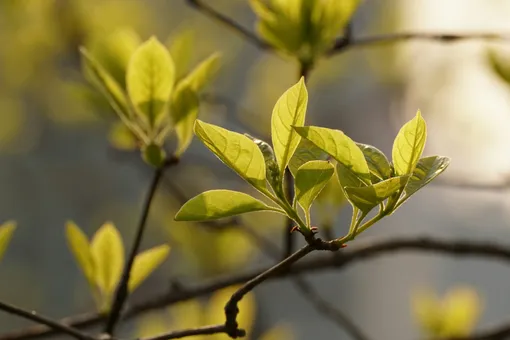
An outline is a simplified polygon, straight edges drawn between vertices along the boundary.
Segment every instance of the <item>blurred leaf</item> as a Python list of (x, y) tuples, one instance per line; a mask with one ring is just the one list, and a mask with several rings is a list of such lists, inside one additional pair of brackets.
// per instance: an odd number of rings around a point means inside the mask
[(138, 141), (136, 137), (126, 125), (119, 121), (120, 122), (114, 122), (112, 126), (109, 131), (108, 138), (110, 142), (115, 148), (123, 150), (134, 150), (138, 148)]
[(241, 214), (249, 212), (264, 210), (278, 211), (278, 209), (267, 205), (247, 194), (240, 192), (228, 190), (211, 190), (202, 193), (189, 200), (180, 208), (175, 217), (175, 221), (201, 221), (217, 219)]
[(311, 142), (309, 140), (302, 138), (299, 143), (297, 148), (289, 162), (288, 167), (294, 177), (296, 176), (296, 173), (299, 167), (308, 162), (314, 160), (325, 160), (328, 158), (328, 154)]
[(161, 167), (164, 164), (165, 160), (166, 154), (163, 148), (158, 145), (152, 143), (148, 145), (145, 145), (142, 149), (142, 157), (143, 159), (147, 164), (157, 168)]
[(408, 180), (408, 176), (403, 176), (399, 177), (394, 177), (368, 186), (360, 187), (346, 187), (345, 191), (350, 202), (364, 213), (367, 213), (384, 200), (395, 193), (404, 188)]
[(186, 150), (192, 141), (193, 135), (193, 127), (198, 115), (199, 107), (199, 99), (197, 93), (188, 85), (180, 83), (172, 94), (170, 105), (171, 107), (170, 113), (175, 127), (178, 144), (175, 154), (176, 157), (180, 157)]
[(197, 136), (204, 144), (208, 148), (223, 162), (256, 188), (263, 191), (267, 190), (266, 187), (266, 175), (264, 158), (260, 150), (255, 143), (245, 136), (235, 132), (230, 131), (214, 125), (203, 122), (197, 119), (194, 126), (194, 131)]
[(221, 54), (217, 52), (214, 53), (204, 60), (189, 73), (182, 81), (184, 83), (190, 86), (191, 89), (197, 92), (201, 91), (214, 77), (219, 69), (220, 65), (219, 60), (220, 62)]
[(285, 92), (278, 100), (273, 110), (271, 122), (271, 130), (272, 142), (276, 158), (279, 165), (280, 173), (283, 174), (298, 145), (301, 138), (292, 127), (295, 126), (304, 126), (305, 118), (308, 100), (308, 94), (303, 76), (299, 81)]
[(267, 331), (263, 333), (259, 340), (290, 340), (295, 338), (291, 328), (289, 326), (285, 325), (276, 325)]
[(296, 173), (295, 184), (296, 199), (305, 212), (308, 226), (310, 226), (310, 208), (313, 202), (317, 197), (328, 182), (334, 173), (334, 167), (327, 161), (322, 161), (318, 160), (308, 162), (301, 166)]
[(356, 143), (358, 147), (362, 150), (368, 165), (370, 171), (372, 176), (371, 177), (373, 183), (379, 182), (379, 181), (390, 178), (392, 175), (392, 171), (391, 166), (387, 158), (382, 151), (373, 146), (365, 144)]
[(16, 222), (12, 221), (8, 221), (0, 225), (0, 260), (1, 260), (12, 238), (13, 234), (16, 229)]
[(189, 29), (186, 29), (174, 35), (169, 38), (166, 44), (168, 48), (174, 62), (176, 73), (176, 79), (179, 80), (186, 74), (190, 64), (192, 53), (192, 49), (195, 37), (195, 35), (193, 31)]
[(165, 244), (150, 249), (140, 253), (136, 256), (130, 275), (130, 279), (128, 284), (128, 288), (129, 292), (134, 291), (154, 270), (164, 262), (168, 255), (170, 251), (170, 246)]
[(85, 234), (81, 230), (74, 222), (68, 221), (66, 224), (66, 234), (68, 245), (76, 260), (80, 269), (82, 270), (88, 282), (91, 287), (95, 287), (96, 283), (95, 278), (95, 271), (94, 260), (91, 253), (89, 241)]
[(155, 37), (151, 37), (148, 41), (144, 42), (135, 52), (131, 58), (127, 71), (127, 87), (130, 98), (142, 119), (148, 123), (149, 127), (153, 128), (158, 125), (165, 116), (168, 102), (174, 85), (175, 77), (175, 71), (173, 62), (168, 51)]
[(402, 127), (394, 141), (392, 155), (396, 175), (401, 175), (412, 174), (416, 165), (422, 154), (424, 149), (427, 136), (427, 129), (425, 121), (422, 117), (420, 112), (418, 109), (416, 116)]
[(300, 135), (313, 143), (318, 147), (327, 153), (340, 163), (337, 164), (337, 174), (343, 187), (348, 186), (358, 186), (356, 182), (367, 184), (371, 184), (369, 168), (363, 153), (353, 140), (346, 136), (342, 131), (312, 126), (296, 127), (294, 128)]
[(95, 274), (96, 276), (96, 283), (105, 296), (105, 300), (108, 301), (115, 289), (121, 276), (124, 264), (124, 247), (119, 232), (111, 222), (107, 222), (101, 226), (92, 239), (90, 248), (96, 268)]
[(510, 84), (510, 60), (507, 53), (500, 53), (493, 49), (488, 50), (488, 57), (489, 63), (493, 71), (504, 81), (508, 84)]

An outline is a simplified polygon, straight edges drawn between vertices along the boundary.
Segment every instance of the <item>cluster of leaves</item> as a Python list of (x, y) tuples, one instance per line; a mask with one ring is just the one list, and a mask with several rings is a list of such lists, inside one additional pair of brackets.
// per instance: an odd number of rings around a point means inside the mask
[[(447, 168), (449, 161), (448, 157), (434, 156), (421, 158), (425, 145), (427, 134), (426, 124), (419, 111), (416, 116), (401, 128), (394, 142), (391, 163), (381, 151), (372, 146), (355, 142), (341, 131), (315, 126), (304, 126), (308, 100), (308, 94), (303, 78), (286, 91), (278, 100), (273, 110), (271, 124), (272, 146), (261, 140), (197, 120), (194, 127), (195, 134), (217, 157), (273, 203), (267, 204), (245, 193), (228, 190), (212, 190), (199, 194), (184, 204), (175, 216), (177, 221), (196, 221), (216, 219), (254, 211), (270, 211), (284, 214), (295, 221), (299, 230), (305, 235), (312, 235), (310, 209), (315, 199), (335, 175), (345, 196), (353, 207), (353, 218), (348, 234), (336, 240), (340, 245), (350, 240), (382, 218), (391, 214), (416, 192), (431, 181)], [(284, 192), (284, 174), (287, 168), (292, 172), (296, 193), (292, 203)], [(363, 224), (363, 220), (378, 205), (380, 210), (373, 218)]]
[[(198, 300), (191, 300), (177, 304), (168, 309), (167, 313), (160, 314), (157, 316), (150, 316), (141, 320), (138, 324), (138, 334), (139, 338), (148, 337), (174, 330), (191, 328), (213, 324), (218, 324), (224, 322), (224, 313), (223, 309), (226, 303), (239, 287), (233, 286), (216, 291), (205, 303)], [(239, 311), (238, 320), (239, 324), (243, 329), (252, 330), (256, 316), (256, 300), (253, 293), (249, 293), (239, 302)], [(289, 340), (293, 338), (292, 332), (284, 325), (280, 325), (271, 328), (256, 338), (262, 340)], [(220, 334), (206, 335), (190, 337), (194, 340), (226, 340), (231, 338), (228, 335), (221, 333)]]
[[(104, 223), (96, 232), (90, 242), (87, 237), (74, 222), (69, 221), (66, 226), (66, 232), (68, 243), (78, 265), (86, 278), (97, 307), (102, 312), (108, 311), (111, 306), (113, 296), (122, 274), (125, 258), (123, 242), (119, 233), (113, 223), (109, 222)], [(162, 264), (169, 254), (170, 249), (169, 245), (164, 244), (137, 254), (130, 273), (130, 278), (128, 282), (128, 291), (133, 292), (156, 268)]]
[(311, 0), (294, 0), (290, 1), (274, 0), (250, 0), (251, 6), (258, 17), (257, 30), (261, 37), (279, 51), (297, 58), (303, 65), (311, 65), (318, 58), (332, 48), (335, 41), (346, 27), (359, 4), (360, 0), (325, 0), (321, 1)]
[(437, 296), (432, 292), (426, 290), (417, 292), (413, 297), (413, 312), (422, 332), (431, 338), (457, 338), (466, 337), (470, 335), (476, 325), (482, 310), (482, 305), (479, 297), (474, 289), (467, 287), (455, 287), (446, 293), (442, 299)]
[(215, 53), (204, 60), (184, 77), (178, 79), (176, 74), (181, 74), (184, 70), (177, 70), (175, 63), (168, 49), (155, 36), (142, 43), (136, 34), (128, 30), (118, 30), (104, 45), (100, 44), (90, 51), (84, 47), (81, 48), (85, 76), (105, 97), (120, 119), (122, 125), (117, 125), (117, 129), (127, 129), (134, 138), (138, 147), (142, 150), (145, 161), (156, 167), (161, 166), (166, 156), (163, 145), (173, 131), (179, 141), (173, 156), (180, 157), (190, 144), (193, 135), (192, 130), (199, 108), (199, 93), (216, 72), (219, 64), (219, 54)]

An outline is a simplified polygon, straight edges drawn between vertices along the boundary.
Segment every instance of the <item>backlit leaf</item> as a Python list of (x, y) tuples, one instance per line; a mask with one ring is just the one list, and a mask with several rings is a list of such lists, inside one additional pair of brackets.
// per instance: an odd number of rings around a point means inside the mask
[(14, 232), (16, 228), (16, 223), (13, 221), (7, 221), (0, 226), (0, 261), (3, 256), (12, 238)]
[(170, 249), (169, 245), (164, 244), (150, 249), (145, 251), (138, 254), (135, 259), (131, 270), (130, 277), (128, 284), (128, 288), (129, 292), (134, 291), (155, 269), (163, 263), (168, 256)]
[(266, 178), (271, 187), (278, 197), (283, 198), (282, 186), (280, 184), (280, 180), (281, 176), (276, 159), (274, 152), (271, 146), (267, 143), (246, 133), (244, 135), (251, 139), (259, 148), (263, 154), (266, 166)]
[(294, 177), (296, 176), (296, 173), (299, 167), (308, 162), (314, 160), (327, 160), (328, 154), (311, 142), (309, 140), (302, 138), (288, 165), (288, 167)]
[(373, 146), (365, 144), (356, 143), (363, 153), (367, 162), (371, 175), (372, 180), (373, 184), (382, 180), (390, 178), (392, 174), (391, 166), (386, 156), (380, 150)]
[(180, 157), (191, 143), (193, 136), (193, 127), (199, 111), (199, 101), (197, 93), (188, 85), (183, 84), (179, 84), (176, 89), (172, 94), (170, 105), (170, 113), (175, 127), (178, 144), (175, 154), (176, 157)]
[(175, 217), (175, 221), (199, 221), (212, 220), (241, 214), (254, 211), (269, 210), (274, 211), (278, 209), (269, 206), (262, 202), (247, 194), (240, 192), (228, 190), (211, 190), (202, 193), (189, 200), (180, 208)]
[(308, 217), (309, 213), (309, 210), (313, 202), (328, 182), (334, 173), (334, 167), (327, 161), (315, 160), (317, 161), (311, 161), (306, 163), (299, 168), (296, 174), (295, 183), (295, 188), (296, 198)]
[(396, 175), (401, 175), (412, 174), (413, 171), (423, 152), (425, 146), (427, 135), (427, 129), (425, 121), (422, 117), (420, 111), (418, 111), (415, 117), (404, 125), (400, 130), (394, 141), (392, 153), (393, 163)]
[(76, 260), (80, 269), (82, 270), (90, 286), (94, 287), (96, 283), (95, 282), (95, 277), (94, 260), (91, 253), (89, 241), (87, 237), (75, 223), (69, 220), (66, 225), (66, 234), (68, 245)]
[(220, 53), (214, 53), (204, 60), (191, 71), (182, 81), (184, 83), (190, 86), (191, 89), (197, 92), (201, 91), (214, 77), (219, 69), (221, 56)]
[(130, 60), (127, 71), (127, 87), (129, 96), (136, 109), (138, 114), (152, 127), (156, 125), (164, 118), (166, 111), (166, 106), (173, 88), (175, 79), (175, 75), (174, 64), (168, 51), (154, 36), (138, 47)]
[(276, 158), (279, 165), (280, 173), (283, 174), (298, 145), (301, 138), (292, 127), (295, 126), (304, 126), (305, 118), (308, 100), (308, 93), (302, 76), (298, 83), (294, 85), (283, 94), (278, 100), (273, 110), (271, 122), (271, 128), (272, 142)]
[(167, 45), (171, 56), (174, 62), (176, 73), (176, 79), (180, 79), (187, 73), (192, 55), (193, 45), (195, 37), (195, 33), (191, 29), (186, 29), (170, 37), (167, 41), (166, 45)]
[(254, 142), (247, 137), (241, 134), (227, 130), (217, 126), (196, 120), (194, 127), (194, 131), (198, 138), (223, 162), (256, 188), (260, 190), (266, 190), (266, 171), (264, 158), (260, 150)]

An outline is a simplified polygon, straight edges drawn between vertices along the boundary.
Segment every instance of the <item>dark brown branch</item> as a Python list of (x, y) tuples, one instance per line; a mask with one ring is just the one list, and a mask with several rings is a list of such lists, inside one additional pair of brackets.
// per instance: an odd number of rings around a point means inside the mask
[[(469, 257), (480, 257), (507, 262), (510, 266), (510, 247), (487, 242), (466, 241), (458, 240), (445, 240), (423, 237), (419, 238), (397, 238), (390, 240), (384, 240), (372, 243), (357, 241), (333, 255), (329, 253), (312, 259), (302, 261), (289, 268), (283, 269), (266, 278), (269, 280), (280, 279), (301, 274), (322, 271), (329, 269), (343, 269), (350, 265), (360, 261), (404, 251), (415, 251), (454, 256), (463, 260)], [(142, 302), (127, 308), (125, 314), (126, 319), (135, 317), (145, 312), (166, 307), (175, 303), (180, 302), (207, 295), (224, 288), (246, 282), (258, 276), (268, 269), (259, 269), (236, 275), (218, 279), (211, 282), (204, 283), (185, 290), (156, 294)], [(21, 331), (1, 335), (0, 340), (10, 340), (33, 339), (57, 334), (63, 332), (49, 329), (45, 326), (38, 325)], [(66, 318), (59, 323), (77, 328), (82, 328), (96, 324), (104, 320), (104, 316), (93, 313)], [(495, 327), (491, 332), (510, 332), (510, 325), (505, 325), (505, 329)], [(469, 339), (481, 339), (475, 337)]]
[[(272, 46), (262, 40), (255, 34), (243, 27), (241, 25), (230, 18), (217, 11), (212, 7), (206, 4), (200, 0), (186, 0), (188, 4), (199, 11), (221, 23), (232, 30), (237, 33), (241, 36), (247, 41), (251, 43), (261, 50), (273, 50)], [(211, 0), (207, 0), (208, 2)]]
[(113, 335), (118, 322), (126, 300), (128, 296), (128, 284), (132, 267), (134, 263), (135, 258), (138, 253), (146, 228), (146, 224), (153, 199), (165, 169), (177, 164), (179, 160), (176, 158), (171, 158), (166, 161), (164, 165), (156, 169), (146, 198), (143, 207), (135, 238), (127, 262), (124, 267), (120, 281), (116, 289), (115, 295), (110, 313), (105, 326), (105, 333), (108, 334)]
[(175, 331), (167, 333), (162, 334), (157, 336), (146, 338), (140, 340), (165, 340), (182, 338), (191, 336), (202, 335), (211, 335), (221, 333), (226, 333), (226, 329), (225, 325), (214, 325), (212, 326), (207, 326), (190, 329)]
[(41, 315), (40, 315), (34, 311), (27, 311), (15, 306), (6, 303), (0, 302), (0, 310), (35, 322), (39, 324), (47, 326), (50, 329), (62, 333), (66, 334), (75, 338), (79, 340), (95, 340), (95, 338), (91, 336), (84, 333), (77, 329), (63, 324)]

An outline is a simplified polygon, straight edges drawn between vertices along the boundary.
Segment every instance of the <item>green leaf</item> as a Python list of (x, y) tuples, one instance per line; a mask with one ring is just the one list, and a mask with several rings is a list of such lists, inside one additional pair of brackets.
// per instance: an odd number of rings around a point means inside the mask
[(370, 173), (369, 168), (362, 151), (351, 138), (345, 135), (342, 131), (312, 126), (293, 128), (304, 138), (310, 141), (338, 161), (337, 168), (337, 174), (343, 187), (348, 186), (356, 186), (354, 182), (361, 182), (365, 184), (371, 184)]
[(167, 103), (169, 99), (174, 85), (175, 77), (174, 65), (168, 50), (154, 37), (152, 37), (138, 48), (131, 58), (128, 66), (126, 82), (129, 96), (136, 109), (137, 113), (152, 127), (157, 126), (161, 120), (165, 117)]
[(274, 191), (278, 197), (283, 198), (283, 192), (282, 187), (280, 184), (280, 179), (281, 177), (277, 162), (272, 148), (269, 144), (246, 133), (244, 135), (251, 139), (259, 148), (262, 153), (263, 154), (266, 166), (266, 178), (271, 187)]
[(82, 57), (83, 66), (85, 75), (88, 79), (106, 98), (111, 106), (121, 119), (128, 120), (131, 115), (127, 102), (126, 95), (123, 90), (113, 78), (91, 55), (83, 46), (80, 50)]
[(193, 136), (193, 127), (199, 111), (199, 101), (197, 93), (188, 85), (180, 83), (172, 94), (170, 106), (171, 106), (171, 116), (175, 127), (178, 144), (175, 154), (176, 157), (180, 157), (185, 151), (191, 143)]
[(296, 199), (305, 212), (307, 219), (308, 225), (310, 225), (309, 211), (313, 202), (324, 188), (334, 173), (334, 166), (327, 161), (315, 160), (317, 161), (311, 161), (306, 163), (299, 168), (296, 174), (295, 181), (295, 187)]
[(373, 146), (365, 144), (356, 143), (358, 147), (362, 150), (368, 165), (371, 175), (372, 182), (375, 183), (388, 178), (392, 177), (392, 171), (391, 166), (387, 158), (382, 151)]
[(14, 232), (16, 228), (17, 227), (15, 222), (13, 221), (7, 221), (0, 226), (0, 259), (2, 258), (12, 238)]
[(164, 164), (165, 160), (166, 154), (162, 147), (158, 145), (154, 144), (150, 143), (152, 144), (146, 145), (142, 148), (142, 157), (143, 159), (147, 164), (157, 168), (161, 167)]
[(404, 188), (408, 180), (409, 176), (400, 176), (391, 178), (372, 185), (360, 187), (346, 187), (345, 190), (347, 197), (351, 203), (365, 213), (367, 213), (376, 206), (395, 193)]
[(79, 267), (83, 272), (90, 286), (93, 287), (96, 285), (95, 277), (95, 273), (94, 260), (91, 253), (89, 241), (87, 237), (75, 223), (69, 220), (66, 224), (66, 234), (67, 240), (69, 247), (77, 262)]
[(192, 30), (186, 29), (169, 38), (166, 43), (167, 46), (174, 62), (176, 73), (176, 79), (180, 79), (186, 74), (191, 60), (194, 40), (196, 36)]
[(315, 160), (327, 160), (328, 154), (311, 142), (306, 139), (302, 138), (288, 165), (288, 167), (294, 177), (295, 177), (298, 169), (304, 164), (310, 161)]
[(235, 132), (230, 131), (214, 125), (203, 122), (197, 119), (194, 126), (194, 131), (198, 138), (223, 162), (256, 188), (262, 191), (266, 191), (266, 171), (264, 158), (260, 150), (255, 143), (245, 136)]
[(397, 207), (404, 203), (411, 196), (423, 187), (429, 183), (444, 171), (446, 170), (450, 163), (450, 159), (448, 157), (436, 156), (432, 156), (420, 159), (417, 164), (413, 173), (404, 189), (404, 193), (397, 204)]
[(90, 249), (95, 265), (96, 284), (107, 298), (114, 292), (122, 273), (124, 264), (124, 247), (119, 232), (111, 222), (107, 222), (96, 232), (91, 242)]
[(415, 117), (404, 125), (400, 130), (394, 142), (393, 146), (392, 157), (396, 175), (401, 175), (412, 174), (413, 171), (423, 152), (427, 136), (427, 129), (425, 121), (422, 117), (420, 111), (418, 111)]
[(217, 52), (214, 53), (204, 60), (189, 73), (181, 82), (185, 83), (190, 86), (191, 89), (197, 92), (201, 91), (214, 77), (219, 70), (220, 64), (221, 54)]
[(271, 211), (280, 211), (277, 208), (271, 207), (247, 194), (240, 192), (228, 190), (211, 190), (202, 193), (189, 200), (180, 208), (175, 217), (175, 221), (201, 221), (212, 220), (241, 214), (250, 212), (266, 210)]
[(301, 139), (292, 126), (301, 126), (304, 124), (308, 100), (308, 94), (304, 80), (302, 76), (298, 83), (294, 85), (283, 94), (278, 100), (273, 110), (271, 122), (271, 128), (272, 142), (276, 158), (279, 165), (280, 173), (283, 174)]
[(133, 292), (155, 269), (163, 263), (168, 256), (171, 247), (165, 244), (150, 249), (145, 251), (141, 253), (136, 256), (130, 273), (130, 278), (128, 284), (128, 291)]

